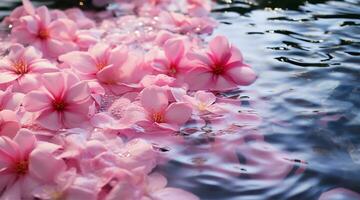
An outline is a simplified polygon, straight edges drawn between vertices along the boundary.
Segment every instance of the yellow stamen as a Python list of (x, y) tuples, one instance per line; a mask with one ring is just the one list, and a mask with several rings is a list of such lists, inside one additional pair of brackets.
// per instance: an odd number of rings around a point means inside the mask
[(27, 174), (28, 170), (28, 161), (26, 160), (22, 161), (20, 161), (15, 164), (14, 169), (15, 173), (19, 175), (23, 175)]
[(153, 117), (154, 122), (161, 123), (165, 122), (164, 121), (164, 117), (162, 113), (155, 113), (154, 112)]
[(20, 60), (14, 63), (13, 64), (13, 68), (14, 68), (16, 73), (19, 74), (26, 74), (28, 71), (28, 67), (25, 61), (24, 60)]
[(98, 70), (100, 70), (104, 68), (108, 65), (107, 61), (103, 60), (99, 60), (96, 62), (96, 66)]
[(53, 102), (53, 106), (56, 111), (63, 111), (65, 109), (66, 105), (67, 104), (63, 101), (60, 101), (56, 100)]
[(50, 34), (48, 30), (43, 28), (41, 29), (40, 29), (38, 33), (38, 37), (43, 40), (45, 40), (49, 38), (50, 36)]
[(224, 70), (224, 67), (218, 65), (213, 68), (213, 73), (217, 75), (219, 75), (223, 74)]

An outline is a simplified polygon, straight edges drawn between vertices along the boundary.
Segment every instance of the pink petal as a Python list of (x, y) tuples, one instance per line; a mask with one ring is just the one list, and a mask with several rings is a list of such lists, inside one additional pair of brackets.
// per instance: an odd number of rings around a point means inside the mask
[(28, 64), (37, 59), (41, 59), (42, 55), (41, 52), (40, 52), (33, 47), (31, 46), (29, 47), (28, 47), (24, 50), (23, 57), (24, 58), (26, 63), (28, 63)]
[(208, 106), (212, 105), (216, 100), (216, 96), (212, 93), (203, 91), (199, 91), (195, 93), (195, 98), (202, 103), (203, 103)]
[(148, 112), (152, 113), (156, 112), (160, 112), (165, 109), (168, 105), (168, 97), (166, 92), (164, 91), (159, 87), (156, 87), (152, 86), (154, 87), (149, 87), (144, 89), (141, 93), (140, 96), (140, 100), (142, 105)]
[[(122, 66), (126, 61), (128, 57), (128, 50), (127, 48), (123, 46), (119, 46), (112, 50), (109, 56), (109, 63), (113, 64), (115, 66)], [(103, 48), (109, 48), (104, 46)]]
[(48, 26), (46, 25), (50, 24), (51, 20), (51, 16), (49, 11), (47, 7), (46, 6), (42, 6), (36, 9), (37, 13), (40, 18), (41, 22), (43, 26)]
[(109, 45), (102, 43), (97, 43), (96, 45), (89, 49), (89, 52), (91, 56), (98, 60), (103, 61), (108, 59), (109, 57), (110, 51), (109, 53), (110, 49)]
[(21, 127), (17, 118), (16, 113), (10, 110), (2, 110), (1, 112), (0, 110), (0, 114), (2, 121), (2, 122), (0, 126), (0, 136), (7, 136), (11, 138), (13, 138)]
[(18, 145), (12, 140), (10, 138), (6, 137), (0, 137), (0, 157), (2, 162), (7, 162), (11, 163), (12, 162), (20, 157), (20, 153)]
[(88, 120), (88, 116), (84, 114), (80, 113), (72, 112), (64, 112), (63, 115), (63, 122), (67, 129), (68, 128), (72, 128), (79, 127), (85, 122)]
[(220, 36), (218, 36), (216, 37), (210, 41), (209, 46), (213, 56), (214, 56), (215, 60), (213, 61), (220, 63), (225, 63), (230, 59), (231, 55), (231, 47), (226, 37)]
[(8, 83), (13, 81), (19, 78), (20, 76), (14, 72), (12, 71), (3, 71), (1, 72), (0, 73), (0, 84)]
[(41, 74), (45, 73), (58, 72), (59, 70), (56, 66), (49, 62), (45, 60), (41, 59), (40, 59), (33, 62), (29, 65), (30, 71), (33, 73), (37, 73)]
[(165, 43), (164, 47), (164, 50), (167, 58), (169, 59), (172, 64), (178, 64), (181, 59), (183, 58), (185, 51), (184, 42), (181, 40), (169, 40)]
[(157, 191), (153, 194), (150, 196), (154, 199), (159, 200), (170, 200), (168, 199), (175, 200), (199, 200), (199, 198), (192, 194), (183, 190), (175, 188), (165, 188), (165, 189)]
[(24, 16), (26, 17), (22, 17), (21, 20), (25, 23), (27, 31), (31, 34), (33, 34), (35, 36), (38, 34), (40, 27), (39, 28), (40, 25), (36, 18), (32, 16)]
[(120, 70), (118, 66), (110, 65), (101, 70), (97, 73), (97, 77), (100, 82), (107, 84), (116, 84), (120, 82), (119, 77), (120, 79)]
[(24, 106), (26, 111), (33, 112), (35, 112), (51, 107), (52, 101), (52, 100), (49, 95), (44, 92), (38, 91), (34, 91), (29, 93), (25, 96), (25, 97), (23, 101), (23, 106)]
[(208, 68), (213, 65), (213, 61), (210, 59), (208, 55), (205, 55), (201, 53), (189, 53), (186, 55), (188, 59), (193, 60), (195, 60), (199, 62), (199, 63), (202, 67), (206, 67)]
[(64, 98), (68, 103), (81, 102), (86, 101), (90, 96), (90, 89), (87, 83), (88, 82), (82, 81), (74, 85), (69, 89), (67, 91)]
[(58, 159), (53, 156), (51, 152), (41, 149), (35, 149), (35, 150), (31, 152), (29, 160), (29, 169), (30, 173), (39, 179), (43, 181), (48, 182), (53, 181), (55, 177), (66, 169), (66, 165), (62, 159)]
[(234, 67), (226, 71), (226, 73), (236, 84), (241, 85), (249, 85), (253, 83), (256, 80), (257, 76), (253, 69), (252, 69), (249, 67)]
[(42, 76), (42, 82), (43, 84), (46, 88), (55, 98), (62, 97), (63, 93), (66, 88), (65, 89), (65, 84), (64, 77), (62, 73), (47, 73)]
[(214, 86), (209, 90), (218, 91), (222, 91), (231, 90), (237, 88), (238, 86), (233, 80), (226, 76), (220, 75), (216, 75), (213, 77), (214, 81)]
[(166, 109), (164, 117), (165, 118), (165, 122), (171, 124), (183, 125), (184, 124), (190, 119), (192, 113), (192, 109), (190, 105), (186, 103), (173, 103)]
[(7, 189), (2, 193), (1, 198), (3, 200), (9, 200), (22, 199), (21, 196), (22, 193), (20, 181), (16, 181), (13, 185), (9, 185)]
[(29, 154), (34, 148), (37, 141), (37, 140), (33, 133), (30, 131), (26, 129), (21, 129), (14, 138), (14, 141), (18, 144), (22, 154), (23, 158)]
[(52, 130), (58, 130), (63, 127), (63, 125), (61, 119), (61, 114), (51, 108), (51, 109), (46, 110), (42, 111), (40, 115), (37, 119), (37, 122), (43, 127)]
[(152, 193), (160, 190), (166, 187), (167, 183), (167, 182), (166, 178), (162, 175), (156, 172), (151, 174), (148, 177), (148, 182), (149, 182), (147, 187), (147, 191), (150, 193)]
[(26, 27), (18, 26), (13, 28), (11, 33), (12, 37), (13, 38), (18, 42), (26, 44), (30, 44), (35, 42), (37, 40), (36, 35), (29, 33)]
[(212, 82), (213, 78), (213, 74), (209, 70), (205, 68), (199, 67), (200, 68), (196, 68), (190, 71), (185, 78), (185, 82), (188, 84), (190, 89), (193, 90), (202, 90), (211, 89), (213, 86), (214, 88), (214, 82)]
[(22, 0), (22, 5), (23, 3), (24, 8), (28, 14), (33, 15), (35, 14), (35, 9), (31, 2), (28, 0)]
[(330, 190), (321, 194), (321, 195), (319, 198), (319, 200), (332, 200), (349, 199), (347, 200), (354, 199), (352, 200), (360, 199), (360, 194), (350, 190), (343, 188), (336, 188), (331, 190)]

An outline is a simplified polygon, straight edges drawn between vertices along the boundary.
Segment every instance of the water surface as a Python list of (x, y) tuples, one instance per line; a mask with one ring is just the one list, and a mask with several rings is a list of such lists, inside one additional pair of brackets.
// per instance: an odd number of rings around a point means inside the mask
[[(360, 0), (333, 1), (319, 0), (294, 0), (290, 1), (278, 0), (246, 0), (227, 3), (219, 2), (212, 15), (220, 22), (220, 26), (215, 30), (215, 34), (222, 34), (242, 50), (246, 61), (255, 68), (259, 75), (258, 80), (252, 85), (224, 95), (242, 102), (243, 108), (242, 112), (253, 112), (263, 119), (257, 128), (250, 128), (246, 122), (239, 122), (243, 127), (234, 131), (226, 126), (216, 130), (202, 129), (191, 135), (185, 136), (186, 146), (172, 146), (164, 149), (164, 154), (173, 155), (170, 163), (158, 168), (167, 174), (171, 185), (190, 190), (205, 200), (220, 200), (295, 199), (317, 199), (321, 193), (336, 187), (343, 187), (360, 192), (360, 50)], [(291, 158), (295, 166), (284, 180), (275, 182), (265, 177), (249, 178), (252, 168), (242, 161), (245, 150), (237, 143), (230, 145), (232, 141), (242, 140), (248, 132), (255, 132), (265, 136), (265, 140), (276, 149), (286, 153), (286, 158)], [(232, 146), (241, 164), (235, 165), (224, 158), (225, 152), (215, 153), (208, 150), (214, 141), (215, 135), (227, 139), (228, 143), (219, 143), (225, 148)], [(281, 169), (270, 155), (262, 159), (264, 163), (262, 170), (270, 175)], [(20, 1), (4, 0), (0, 2), (0, 15), (7, 15)], [(37, 5), (44, 4), (58, 8), (71, 6), (71, 1), (34, 1)], [(299, 174), (295, 172), (303, 167), (307, 169)]]

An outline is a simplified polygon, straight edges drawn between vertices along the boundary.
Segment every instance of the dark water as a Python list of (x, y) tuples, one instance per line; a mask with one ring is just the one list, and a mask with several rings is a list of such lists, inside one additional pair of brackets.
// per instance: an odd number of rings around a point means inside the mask
[[(221, 23), (214, 33), (225, 35), (242, 50), (247, 62), (255, 68), (259, 75), (257, 82), (251, 86), (227, 95), (240, 100), (262, 118), (262, 123), (256, 130), (265, 136), (265, 140), (295, 158), (294, 163), (298, 160), (306, 161), (301, 167), (306, 167), (306, 171), (301, 174), (292, 173), (285, 179), (275, 184), (260, 178), (254, 180), (246, 177), (247, 165), (243, 165), (237, 170), (243, 170), (242, 176), (234, 176), (223, 171), (235, 171), (234, 167), (224, 161), (221, 155), (215, 156), (210, 152), (196, 153), (184, 147), (169, 147), (174, 156), (168, 165), (159, 168), (169, 176), (171, 185), (190, 190), (205, 200), (246, 200), (269, 199), (278, 200), (285, 199), (306, 200), (317, 199), (321, 193), (336, 187), (343, 187), (360, 192), (360, 35), (360, 0), (335, 1), (315, 0), (304, 1), (300, 0), (243, 0), (229, 4), (221, 3), (215, 7), (213, 14)], [(202, 148), (205, 142), (211, 140), (213, 132), (205, 130), (187, 137), (187, 144)], [(13, 0), (1, 0), (0, 5), (1, 15), (7, 14), (8, 10), (17, 5)], [(53, 7), (66, 7), (70, 5), (60, 1), (55, 5), (53, 1), (41, 1)], [(217, 166), (220, 170), (206, 168), (199, 170), (198, 166), (208, 162)], [(269, 173), (278, 170), (276, 166), (268, 165)], [(241, 161), (241, 147), (238, 157)]]

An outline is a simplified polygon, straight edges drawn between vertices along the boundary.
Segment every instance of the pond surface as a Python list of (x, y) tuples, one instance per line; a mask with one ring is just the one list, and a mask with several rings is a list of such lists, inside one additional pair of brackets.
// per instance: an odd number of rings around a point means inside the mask
[[(214, 33), (225, 35), (232, 42), (241, 49), (248, 64), (252, 65), (260, 76), (253, 85), (224, 95), (241, 101), (245, 112), (255, 113), (262, 119), (260, 124), (254, 129), (244, 122), (240, 122), (235, 132), (229, 129), (199, 131), (186, 137), (186, 146), (170, 146), (164, 154), (174, 155), (169, 163), (158, 169), (166, 173), (171, 185), (189, 190), (205, 200), (306, 199), (318, 199), (321, 193), (333, 188), (342, 187), (360, 192), (360, 16), (360, 0), (335, 1), (315, 0), (304, 1), (300, 0), (285, 1), (281, 0), (248, 0), (244, 1), (235, 1), (229, 4), (220, 2), (214, 9), (213, 16), (221, 23)], [(286, 156), (278, 158), (272, 154), (261, 154), (262, 149), (252, 147), (261, 153), (245, 149), (238, 143), (232, 143), (232, 141), (246, 140), (243, 136), (250, 131), (255, 131), (264, 136), (266, 141), (272, 145), (268, 150), (286, 152)], [(215, 153), (206, 149), (214, 142), (214, 137), (221, 133), (220, 137), (226, 138), (225, 142), (216, 144), (223, 149), (234, 148), (241, 165), (236, 165), (224, 157), (226, 151)], [(275, 182), (276, 172), (283, 170), (280, 159), (287, 159), (295, 164), (294, 169), (289, 169), (286, 178)], [(0, 4), (1, 16), (5, 15), (19, 3), (13, 0), (2, 0)], [(240, 161), (250, 155), (259, 156), (261, 164), (254, 168)], [(254, 171), (260, 171), (265, 174), (255, 179), (247, 177)], [(40, 4), (54, 5), (52, 1), (39, 1)], [(305, 168), (305, 172), (297, 173)], [(69, 6), (64, 3), (60, 6)]]

